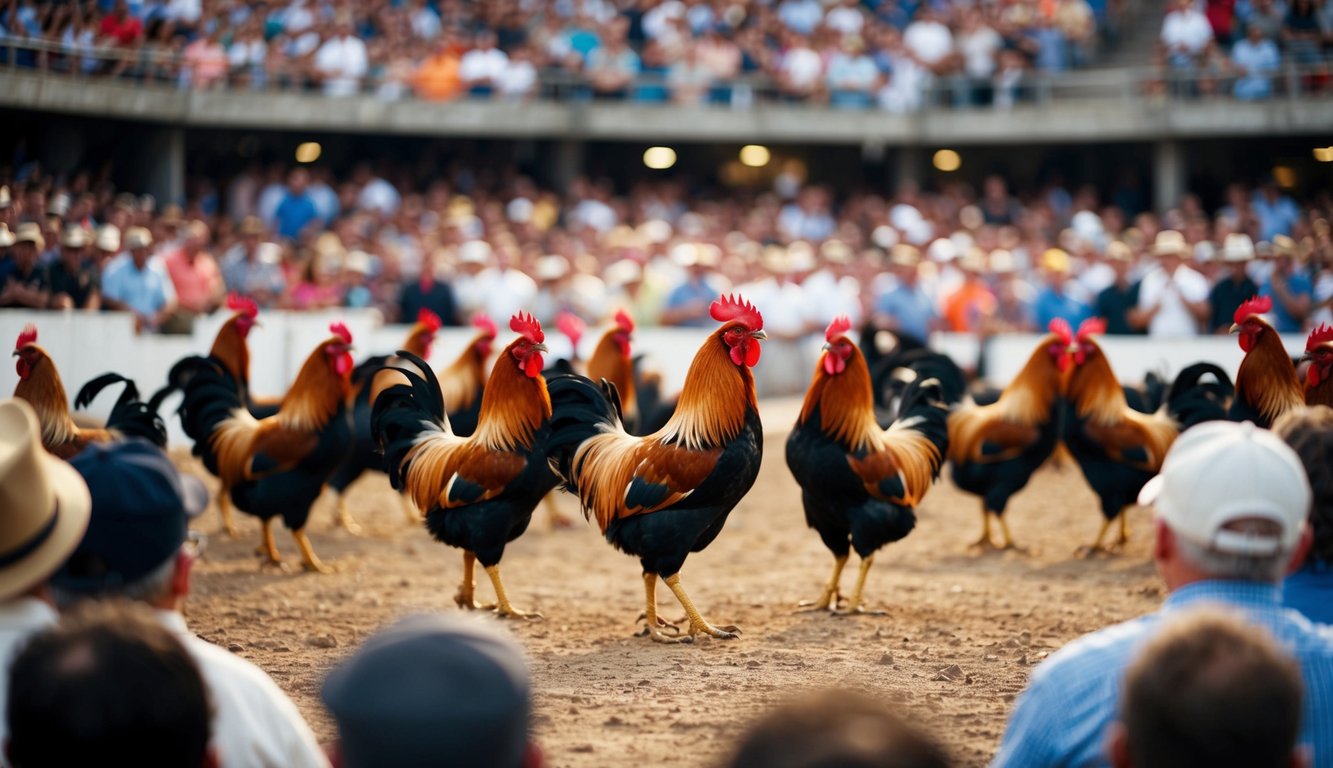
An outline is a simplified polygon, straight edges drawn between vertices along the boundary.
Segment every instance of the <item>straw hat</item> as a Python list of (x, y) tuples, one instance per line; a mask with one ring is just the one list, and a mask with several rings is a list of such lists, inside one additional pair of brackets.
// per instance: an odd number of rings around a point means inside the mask
[(1011, 251), (1004, 249), (997, 249), (990, 252), (989, 257), (990, 269), (991, 273), (998, 275), (1008, 275), (1017, 272), (1017, 262)]
[(920, 263), (921, 258), (919, 250), (914, 246), (907, 244), (896, 244), (890, 250), (890, 263), (896, 266), (909, 267), (917, 267)]
[(125, 232), (124, 243), (126, 248), (132, 250), (151, 247), (153, 241), (151, 233), (145, 227), (131, 227)]
[(1286, 235), (1276, 235), (1272, 240), (1272, 252), (1274, 256), (1294, 256), (1298, 253), (1295, 241), (1290, 237)]
[(1129, 245), (1119, 240), (1108, 243), (1106, 249), (1105, 256), (1108, 261), (1123, 262), (1129, 262), (1133, 261), (1133, 253)]
[(15, 235), (15, 243), (21, 243), (28, 242), (34, 244), (39, 251), (45, 249), (45, 239), (42, 233), (40, 225), (35, 222), (25, 222), (18, 225)]
[(91, 500), (87, 486), (73, 467), (49, 454), (42, 448), (40, 427), (31, 406), (18, 398), (0, 402), (0, 508), (4, 513), (0, 529), (0, 600), (9, 600), (31, 589), (49, 577), (77, 547), (87, 527), (91, 509)]
[(1043, 268), (1049, 271), (1062, 274), (1068, 272), (1070, 268), (1070, 258), (1067, 252), (1059, 248), (1049, 248), (1041, 255), (1041, 264)]
[(555, 281), (564, 277), (570, 272), (570, 265), (567, 259), (558, 255), (546, 255), (536, 260), (534, 267), (535, 278), (540, 281)]
[(15, 236), (14, 233), (10, 231), (7, 224), (3, 222), (0, 222), (0, 248), (5, 248), (14, 244), (15, 240)]
[(1253, 242), (1248, 235), (1241, 233), (1233, 233), (1226, 236), (1222, 250), (1221, 260), (1229, 263), (1246, 262), (1252, 260), (1255, 256), (1255, 250)]
[(1164, 230), (1158, 233), (1151, 249), (1152, 254), (1156, 256), (1170, 255), (1185, 256), (1188, 252), (1188, 246), (1184, 237), (1180, 232), (1173, 230)]
[(95, 248), (103, 251), (116, 252), (120, 250), (121, 240), (121, 233), (118, 227), (113, 224), (103, 224), (97, 231), (95, 241)]
[(85, 228), (76, 224), (67, 227), (64, 231), (61, 240), (61, 245), (64, 247), (78, 249), (83, 248), (89, 243), (88, 233)]

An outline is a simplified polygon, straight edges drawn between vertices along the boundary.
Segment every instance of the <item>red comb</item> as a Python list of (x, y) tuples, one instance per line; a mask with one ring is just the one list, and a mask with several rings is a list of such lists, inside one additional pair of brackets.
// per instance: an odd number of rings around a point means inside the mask
[(1106, 323), (1105, 319), (1098, 317), (1095, 317), (1084, 320), (1080, 325), (1077, 332), (1077, 338), (1081, 341), (1092, 335), (1100, 335), (1105, 333), (1106, 327)]
[(825, 336), (827, 342), (832, 342), (836, 339), (845, 335), (851, 328), (851, 323), (850, 318), (846, 315), (839, 315), (832, 320), (826, 329)]
[(539, 322), (531, 313), (519, 312), (510, 319), (510, 329), (535, 344), (544, 343), (544, 333)]
[(586, 329), (586, 324), (582, 318), (569, 311), (563, 311), (556, 317), (556, 326), (560, 332), (567, 336), (576, 346)]
[(1072, 329), (1069, 323), (1065, 319), (1057, 317), (1051, 320), (1048, 327), (1049, 331), (1057, 335), (1063, 343), (1067, 345), (1072, 343), (1074, 337)]
[(227, 296), (226, 305), (229, 310), (238, 312), (252, 318), (256, 317), (258, 312), (258, 308), (255, 302), (249, 298), (236, 293), (232, 293)]
[(343, 322), (339, 321), (330, 324), (329, 328), (330, 332), (339, 337), (345, 344), (350, 345), (353, 341), (351, 333)]
[(28, 345), (37, 341), (38, 334), (36, 326), (31, 323), (27, 323), (17, 339), (15, 350), (20, 349)]
[(1239, 324), (1249, 317), (1255, 315), (1261, 315), (1270, 311), (1272, 307), (1272, 301), (1271, 297), (1263, 296), (1255, 296), (1240, 305), (1233, 316), (1233, 322)]
[(484, 313), (478, 313), (472, 320), (472, 326), (476, 328), (490, 338), (494, 338), (497, 333), (497, 327), (488, 315)]
[(439, 316), (428, 308), (422, 308), (419, 312), (417, 319), (417, 323), (426, 327), (429, 331), (433, 333), (439, 330), (442, 326), (442, 322)]
[(1326, 325), (1322, 323), (1312, 330), (1307, 340), (1306, 349), (1307, 352), (1311, 351), (1316, 347), (1324, 343), (1333, 341), (1333, 326)]
[(723, 295), (711, 304), (710, 313), (713, 319), (720, 322), (739, 321), (752, 332), (762, 330), (763, 322), (762, 316), (756, 308), (738, 295)]
[(617, 325), (622, 331), (629, 333), (635, 331), (635, 325), (632, 317), (622, 308), (617, 311), (614, 318)]

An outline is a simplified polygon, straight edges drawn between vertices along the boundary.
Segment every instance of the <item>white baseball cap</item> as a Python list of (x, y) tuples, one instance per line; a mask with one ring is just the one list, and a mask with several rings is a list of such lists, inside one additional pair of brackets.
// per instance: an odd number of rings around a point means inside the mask
[[(1241, 424), (1219, 421), (1202, 424), (1187, 431), (1178, 438), (1164, 459), (1161, 472), (1144, 486), (1137, 501), (1142, 505), (1155, 505), (1157, 515), (1179, 536), (1216, 551), (1239, 555), (1264, 556), (1292, 550), (1299, 540), (1310, 509), (1312, 494), (1304, 467), (1296, 453), (1274, 434), (1247, 422)], [(1230, 531), (1226, 526), (1235, 521), (1254, 518), (1270, 520), (1279, 526), (1281, 533), (1275, 537)]]

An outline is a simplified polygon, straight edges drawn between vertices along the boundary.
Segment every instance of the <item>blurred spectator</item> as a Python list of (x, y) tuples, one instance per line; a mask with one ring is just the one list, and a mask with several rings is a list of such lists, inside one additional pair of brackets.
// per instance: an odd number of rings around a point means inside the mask
[(418, 615), (404, 619), (372, 636), (351, 657), (331, 672), (322, 687), (322, 698), (338, 726), (337, 764), (345, 768), (368, 768), (372, 766), (453, 766), (457, 768), (539, 768), (543, 758), (531, 735), (531, 684), (521, 648), (496, 626), (472, 617)]
[(1069, 323), (1071, 327), (1077, 328), (1088, 315), (1088, 307), (1070, 293), (1070, 270), (1071, 266), (1069, 254), (1058, 248), (1050, 248), (1042, 254), (1041, 261), (1044, 277), (1044, 285), (1038, 290), (1033, 308), (1034, 320), (1038, 329), (1047, 329), (1053, 319), (1059, 318)]
[(183, 62), (189, 74), (191, 87), (197, 89), (207, 89), (214, 86), (224, 84), (230, 64), (227, 52), (219, 40), (219, 34), (216, 25), (184, 47)]
[(188, 521), (202, 513), (208, 503), (208, 491), (196, 477), (179, 473), (160, 449), (144, 441), (131, 440), (90, 446), (72, 460), (73, 467), (83, 478), (92, 496), (92, 517), (82, 541), (52, 580), (58, 602), (67, 606), (82, 601), (129, 600), (153, 609), (150, 620), (179, 640), (200, 670), (211, 692), (215, 746), (222, 765), (245, 764), (324, 767), (328, 762), (294, 704), (258, 667), (191, 633), (181, 612), (189, 595), (191, 570), (201, 555), (202, 539), (189, 533)]
[(1299, 264), (1294, 241), (1283, 234), (1273, 239), (1274, 268), (1260, 289), (1259, 294), (1273, 298), (1272, 316), (1274, 328), (1280, 333), (1295, 333), (1301, 330), (1312, 308), (1313, 296), (1313, 286), (1308, 270)]
[(1168, 65), (1175, 69), (1190, 69), (1199, 67), (1212, 46), (1213, 30), (1206, 17), (1198, 8), (1193, 0), (1173, 0), (1163, 22), (1160, 38)]
[(1208, 282), (1200, 273), (1183, 264), (1188, 248), (1183, 236), (1177, 231), (1166, 230), (1159, 232), (1151, 249), (1157, 263), (1140, 281), (1138, 312), (1133, 320), (1134, 324), (1146, 325), (1148, 335), (1156, 337), (1197, 336), (1199, 323), (1207, 321), (1211, 314)]
[(826, 76), (831, 105), (837, 107), (864, 108), (871, 105), (880, 80), (879, 72), (873, 60), (865, 53), (863, 44), (858, 38), (844, 37), (839, 48), (829, 59)]
[(4, 261), (0, 262), (0, 308), (16, 308), (25, 307), (38, 309), (47, 307), (50, 301), (50, 288), (47, 278), (47, 271), (38, 264), (39, 255), (45, 248), (45, 239), (39, 226), (34, 222), (26, 222), (19, 225), (14, 234), (14, 240)]
[(1286, 768), (1303, 764), (1305, 756), (1295, 743), (1300, 731), (1303, 688), (1299, 665), (1267, 632), (1225, 612), (1204, 609), (1170, 620), (1140, 652), (1129, 667), (1120, 701), (1119, 722), (1112, 727), (1108, 750), (1113, 768), (1184, 768), (1188, 766), (1246, 766), (1252, 768)]
[(419, 97), (430, 101), (447, 101), (455, 98), (462, 92), (462, 82), (460, 74), (461, 57), (450, 35), (446, 34), (438, 39), (433, 53), (420, 64), (414, 78), (414, 86)]
[[(29, 403), (17, 398), (0, 401), (0, 496), (0, 507), (5, 513), (0, 519), (0, 743), (7, 742), (7, 703), (10, 686), (10, 663), (20, 647), (33, 634), (54, 626), (58, 619), (48, 581), (78, 544), (88, 524), (91, 502), (86, 484), (70, 465), (46, 452), (41, 443), (41, 426)], [(34, 540), (34, 535), (45, 532), (42, 536)]]
[[(334, 34), (320, 45), (314, 56), (314, 68), (322, 83), (324, 95), (337, 97), (354, 95), (361, 89), (362, 81), (370, 68), (365, 43), (355, 35), (350, 18), (344, 17), (335, 23)], [(350, 13), (345, 10), (339, 13)]]
[(264, 241), (265, 229), (258, 217), (250, 216), (244, 219), (239, 228), (239, 239), (222, 256), (221, 271), (227, 291), (241, 294), (254, 300), (259, 307), (266, 308), (273, 307), (286, 290), (286, 280), (282, 266), (280, 248), (275, 244)]
[(902, 42), (908, 53), (932, 74), (945, 74), (951, 66), (954, 53), (953, 35), (948, 26), (943, 23), (934, 9), (928, 4), (923, 4), (918, 9), (915, 18), (903, 32)]
[(840, 690), (808, 694), (782, 705), (748, 728), (726, 765), (730, 768), (913, 768), (946, 768), (953, 764), (947, 752), (935, 738), (893, 713), (879, 702), (859, 692)]
[(1132, 249), (1123, 242), (1115, 241), (1107, 245), (1106, 258), (1115, 273), (1114, 282), (1097, 294), (1093, 308), (1093, 315), (1106, 320), (1106, 334), (1113, 335), (1142, 334), (1144, 329), (1130, 321), (1139, 302), (1139, 284), (1131, 281), (1131, 272), (1134, 266)]
[(1227, 274), (1215, 283), (1209, 295), (1210, 312), (1209, 333), (1227, 334), (1233, 322), (1235, 312), (1241, 304), (1258, 294), (1259, 288), (1248, 276), (1247, 269), (1255, 254), (1252, 240), (1247, 234), (1235, 233), (1228, 235), (1223, 245), (1221, 260), (1228, 268)]
[(211, 313), (221, 305), (225, 294), (225, 285), (217, 262), (207, 249), (210, 241), (210, 232), (208, 226), (200, 220), (189, 222), (184, 239), (178, 248), (166, 251), (162, 255), (163, 264), (171, 278), (177, 299), (178, 312), (174, 317), (174, 326), (162, 330), (170, 332), (187, 332), (192, 325), (194, 317)]
[(141, 21), (136, 17), (130, 14), (128, 6), (125, 0), (116, 0), (112, 12), (103, 17), (100, 27), (100, 35), (104, 38), (110, 38), (116, 44), (122, 46), (130, 46), (139, 42), (143, 35), (143, 27)]
[(508, 66), (508, 58), (505, 52), (496, 47), (496, 37), (491, 31), (481, 31), (474, 36), (473, 47), (461, 57), (459, 72), (460, 78), (472, 96), (491, 96), (495, 91), (496, 82), (502, 78)]
[(286, 189), (282, 192), (273, 214), (273, 225), (280, 237), (290, 240), (296, 240), (309, 223), (319, 218), (320, 214), (313, 197), (308, 190), (310, 179), (309, 172), (302, 168), (297, 168), (290, 173)]
[(31, 768), (54, 765), (121, 764), (207, 768), (217, 763), (210, 749), (210, 698), (200, 671), (175, 636), (153, 622), (147, 611), (127, 604), (89, 607), (64, 618), (58, 626), (33, 637), (14, 660), (10, 674), (8, 717), (10, 732), (4, 749), (13, 768)]
[(143, 227), (133, 227), (125, 234), (125, 245), (128, 251), (112, 261), (103, 275), (101, 288), (105, 307), (113, 310), (134, 312), (135, 326), (137, 332), (156, 331), (175, 313), (177, 302), (173, 282), (158, 258), (151, 258), (152, 236)]
[(1264, 179), (1250, 201), (1250, 207), (1258, 221), (1258, 231), (1257, 236), (1259, 240), (1271, 242), (1279, 235), (1290, 235), (1301, 216), (1300, 210), (1293, 199), (1279, 190), (1275, 181), (1270, 177)]
[(640, 72), (640, 58), (628, 45), (622, 32), (610, 34), (602, 45), (589, 52), (585, 69), (586, 76), (591, 85), (594, 95), (599, 98), (620, 100), (626, 98), (631, 84)]
[(919, 281), (920, 259), (919, 251), (913, 246), (899, 243), (890, 249), (889, 266), (894, 278), (892, 288), (875, 298), (873, 318), (876, 327), (909, 337), (923, 343), (927, 342), (933, 326), (937, 321), (934, 303), (921, 287)]
[(1333, 458), (1333, 410), (1325, 405), (1288, 410), (1273, 425), (1273, 431), (1296, 452), (1304, 465), (1312, 488), (1313, 498), (1309, 519), (1313, 540), (1310, 550), (1300, 567), (1288, 575), (1283, 584), (1284, 603), (1318, 624), (1333, 625), (1333, 466), (1330, 462)]
[(963, 277), (961, 285), (943, 300), (943, 314), (949, 330), (956, 332), (979, 332), (996, 310), (996, 297), (983, 278), (983, 274), (987, 269), (985, 258), (977, 249), (972, 249), (956, 260), (956, 265)]
[[(1019, 697), (993, 766), (1076, 765), (1104, 764), (1107, 728), (1115, 718), (1126, 672), (1139, 648), (1159, 635), (1165, 622), (1186, 611), (1209, 605), (1234, 611), (1252, 625), (1266, 630), (1298, 660), (1306, 690), (1300, 740), (1318, 756), (1333, 746), (1333, 638), (1295, 611), (1283, 607), (1280, 581), (1289, 568), (1303, 562), (1311, 541), (1306, 522), (1312, 497), (1301, 459), (1274, 434), (1248, 423), (1207, 422), (1182, 433), (1165, 457), (1161, 474), (1144, 487), (1139, 503), (1153, 505), (1157, 518), (1153, 556), (1169, 594), (1159, 611), (1094, 632), (1059, 649), (1037, 667), (1025, 692)], [(1205, 724), (1218, 716), (1210, 699), (1201, 718)]]
[(666, 83), (673, 102), (678, 104), (697, 105), (702, 104), (708, 95), (713, 82), (713, 75), (701, 59), (699, 46), (691, 42), (684, 44), (681, 57), (669, 66), (665, 75)]
[(443, 259), (436, 259), (434, 268), (423, 268), (419, 280), (405, 282), (399, 297), (399, 310), (398, 317), (400, 322), (409, 322), (418, 316), (421, 310), (427, 309), (435, 313), (441, 320), (445, 326), (455, 326), (460, 324), (461, 319), (457, 300), (448, 279), (449, 270)]
[(722, 287), (710, 271), (716, 266), (716, 257), (711, 250), (694, 243), (680, 243), (671, 250), (671, 261), (685, 273), (684, 279), (669, 292), (661, 316), (661, 324), (669, 326), (709, 327), (713, 322), (709, 315), (709, 306), (722, 293)]
[(1280, 65), (1280, 57), (1277, 47), (1272, 40), (1264, 38), (1262, 29), (1259, 25), (1252, 23), (1247, 27), (1245, 37), (1233, 46), (1231, 56), (1232, 65), (1240, 75), (1235, 82), (1234, 91), (1236, 98), (1244, 100), (1268, 99), (1272, 94), (1272, 79)]
[(50, 307), (54, 309), (82, 309), (95, 310), (100, 307), (99, 273), (96, 267), (87, 256), (89, 241), (87, 230), (77, 224), (66, 228), (61, 241), (60, 258), (47, 267), (47, 283), (51, 295)]

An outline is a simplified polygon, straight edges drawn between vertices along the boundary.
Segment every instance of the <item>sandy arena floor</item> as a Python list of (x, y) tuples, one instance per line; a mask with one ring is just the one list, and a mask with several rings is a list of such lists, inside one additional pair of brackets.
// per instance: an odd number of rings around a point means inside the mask
[[(682, 580), (705, 615), (718, 624), (737, 623), (744, 634), (736, 641), (703, 640), (692, 646), (662, 646), (634, 636), (643, 596), (637, 561), (614, 550), (579, 516), (574, 498), (562, 496), (559, 508), (579, 521), (572, 529), (551, 530), (540, 507), (527, 534), (508, 548), (503, 564), (507, 587), (517, 607), (544, 612), (545, 621), (509, 624), (530, 655), (535, 682), (538, 737), (552, 766), (717, 764), (750, 719), (800, 690), (825, 686), (859, 687), (874, 692), (941, 734), (963, 766), (982, 765), (993, 755), (1014, 697), (1025, 685), (1031, 666), (1064, 643), (1088, 631), (1154, 609), (1162, 595), (1149, 558), (1151, 530), (1145, 510), (1131, 510), (1131, 545), (1123, 556), (1075, 559), (1072, 552), (1095, 534), (1101, 518), (1077, 467), (1042, 470), (1006, 514), (1016, 539), (1032, 551), (977, 553), (966, 546), (979, 535), (978, 503), (943, 479), (918, 511), (918, 527), (907, 539), (881, 550), (866, 589), (871, 605), (888, 615), (848, 617), (793, 612), (798, 601), (816, 597), (831, 567), (831, 556), (804, 522), (797, 487), (786, 469), (782, 449), (799, 401), (764, 402), (768, 434), (760, 479), (710, 549), (687, 560)], [(186, 613), (195, 632), (261, 665), (294, 698), (322, 740), (334, 737), (334, 728), (317, 695), (326, 671), (383, 624), (411, 611), (450, 611), (461, 574), (461, 555), (407, 524), (384, 476), (365, 477), (350, 490), (351, 507), (366, 531), (358, 538), (336, 529), (327, 499), (315, 508), (309, 530), (316, 550), (338, 573), (326, 576), (259, 568), (252, 551), (259, 538), (257, 521), (242, 515), (240, 539), (225, 539), (211, 510), (198, 525), (212, 536)], [(663, 587), (658, 596), (668, 618), (683, 615)], [(288, 560), (298, 562), (290, 537), (280, 534), (279, 544)], [(491, 588), (479, 571), (479, 599), (489, 599)], [(849, 592), (855, 574), (854, 559), (842, 583)]]

